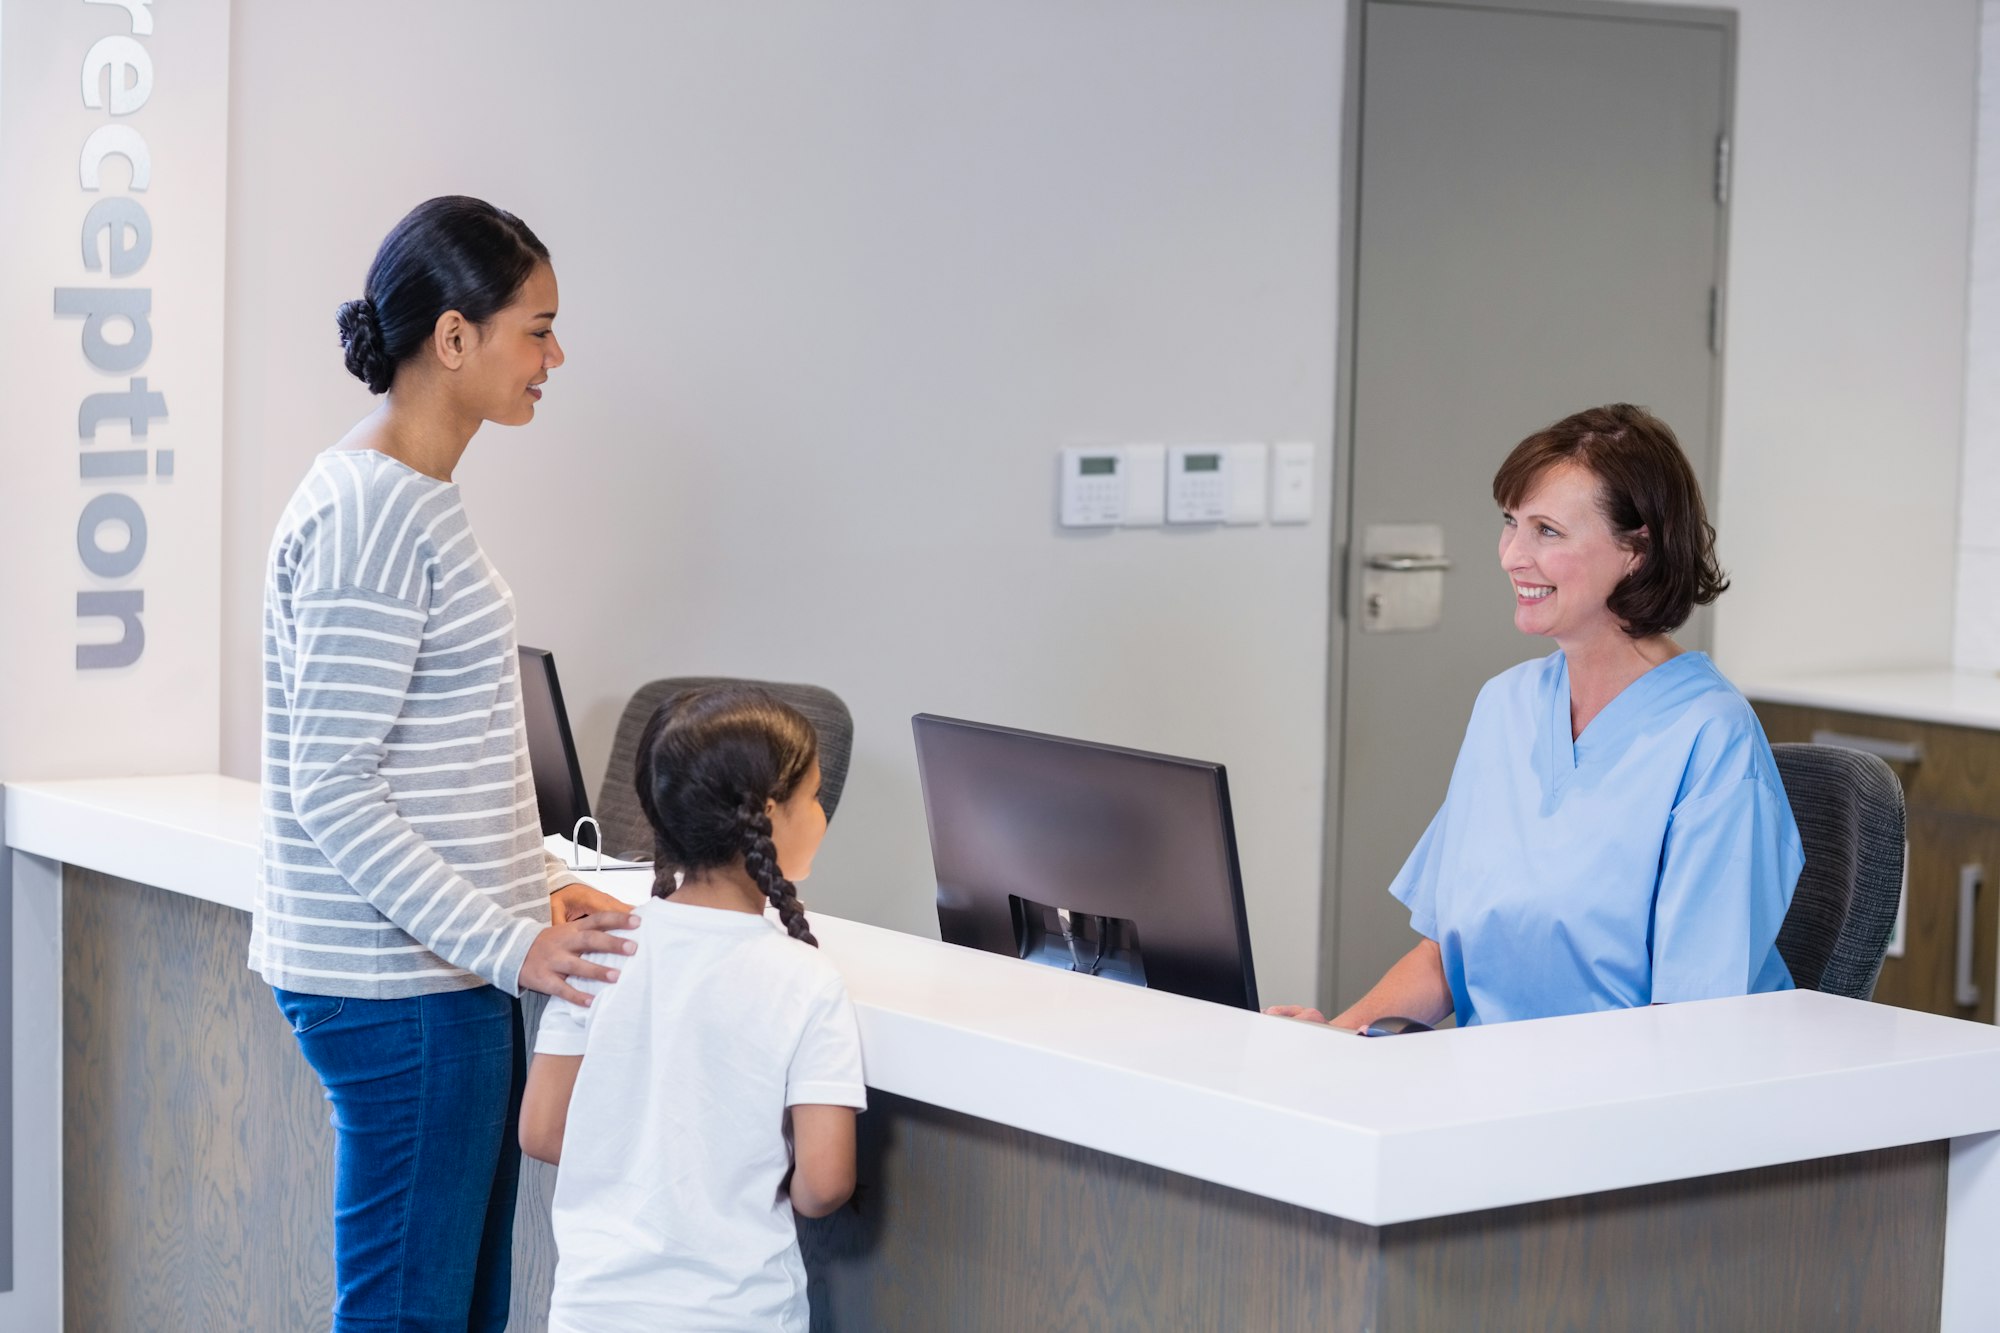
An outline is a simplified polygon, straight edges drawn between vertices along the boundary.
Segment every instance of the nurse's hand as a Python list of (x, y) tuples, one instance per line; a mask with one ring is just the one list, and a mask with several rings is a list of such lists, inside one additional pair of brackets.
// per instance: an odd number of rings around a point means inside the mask
[(1293, 1019), (1303, 1022), (1325, 1025), (1328, 1021), (1322, 1012), (1310, 1006), (1286, 1005), (1267, 1006), (1263, 1011), (1265, 1015)]
[(551, 924), (561, 925), (586, 915), (599, 912), (630, 912), (631, 905), (586, 884), (572, 883), (555, 890), (550, 894)]

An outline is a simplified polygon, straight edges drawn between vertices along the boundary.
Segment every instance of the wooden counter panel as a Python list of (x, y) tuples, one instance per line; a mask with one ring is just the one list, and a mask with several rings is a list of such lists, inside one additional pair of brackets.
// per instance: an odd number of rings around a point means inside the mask
[(63, 925), (65, 1326), (76, 1333), (145, 1328), (152, 1333), (325, 1329), (331, 1324), (333, 1135), (323, 1094), (263, 981), (246, 968), (249, 917), (242, 911), (73, 868), (65, 870)]
[(1947, 1145), (1935, 1143), (1379, 1228), (1361, 1226), (903, 1099), (876, 1094), (863, 1124), (860, 1206), (804, 1228), (817, 1330), (945, 1329), (1215, 1330), (1369, 1329), (1379, 1333), (1436, 1333), (1687, 1328), (1857, 1330), (1936, 1328), (1940, 1313)]
[[(119, 1329), (199, 1333), (230, 1329), (308, 1333), (330, 1327), (333, 1291), (332, 1206), (334, 1139), (323, 1094), (262, 979), (246, 969), (249, 917), (242, 911), (71, 867), (64, 872), (64, 1090), (65, 1324), (74, 1333)], [(548, 1216), (554, 1168), (524, 1160), (516, 1228), (513, 1333), (542, 1333), (555, 1258)]]
[(1384, 1229), (1381, 1333), (1542, 1333), (1546, 1330), (1793, 1329), (1827, 1333), (1937, 1329), (1941, 1314), (1947, 1144), (1934, 1143), (1401, 1225)]
[(901, 1098), (871, 1091), (871, 1109), (861, 1117), (861, 1191), (855, 1205), (801, 1230), (811, 1275), (814, 1330), (1110, 1330), (1322, 1330), (1333, 1333), (1374, 1328), (1375, 1229)]

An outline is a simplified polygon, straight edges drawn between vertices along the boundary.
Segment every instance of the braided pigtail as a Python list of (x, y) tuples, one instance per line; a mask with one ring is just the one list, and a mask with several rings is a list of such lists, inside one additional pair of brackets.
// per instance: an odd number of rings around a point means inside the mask
[(814, 947), (819, 945), (809, 927), (794, 885), (782, 875), (772, 835), (772, 824), (762, 802), (753, 796), (746, 798), (736, 813), (745, 870), (762, 891), (791, 937)]

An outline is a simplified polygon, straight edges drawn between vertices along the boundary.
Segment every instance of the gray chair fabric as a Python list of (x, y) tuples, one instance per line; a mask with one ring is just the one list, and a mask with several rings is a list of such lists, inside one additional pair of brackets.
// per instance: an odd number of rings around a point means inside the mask
[(1905, 809), (1901, 783), (1882, 758), (1856, 750), (1813, 744), (1780, 744), (1772, 747), (1804, 848), (1804, 868), (1777, 943), (1798, 987), (1865, 1000), (1872, 996), (1898, 909), (1905, 851)]
[(817, 738), (822, 780), (820, 803), (831, 821), (839, 801), (851, 757), (853, 728), (851, 715), (841, 698), (818, 686), (703, 676), (660, 679), (644, 685), (628, 701), (614, 735), (613, 749), (595, 809), (608, 854), (629, 859), (649, 859), (653, 853), (653, 834), (639, 804), (633, 780), (639, 741), (647, 724), (661, 703), (686, 689), (715, 685), (742, 685), (758, 687), (802, 713), (813, 725)]

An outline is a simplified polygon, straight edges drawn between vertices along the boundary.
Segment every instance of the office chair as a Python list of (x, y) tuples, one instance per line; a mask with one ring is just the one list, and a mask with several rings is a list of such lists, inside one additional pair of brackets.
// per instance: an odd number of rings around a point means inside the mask
[(1904, 797), (1897, 777), (1882, 758), (1855, 750), (1817, 744), (1781, 744), (1771, 747), (1804, 845), (1804, 867), (1776, 944), (1798, 987), (1865, 1000), (1871, 998), (1897, 914), (1906, 846)]
[(625, 706), (615, 732), (613, 749), (595, 809), (607, 854), (632, 859), (650, 859), (653, 853), (653, 833), (638, 803), (633, 778), (640, 736), (660, 703), (689, 688), (719, 685), (744, 685), (759, 688), (799, 711), (812, 723), (817, 737), (822, 780), (820, 803), (831, 821), (839, 800), (851, 758), (853, 725), (848, 708), (836, 694), (817, 686), (714, 677), (681, 677), (656, 680), (639, 688)]

